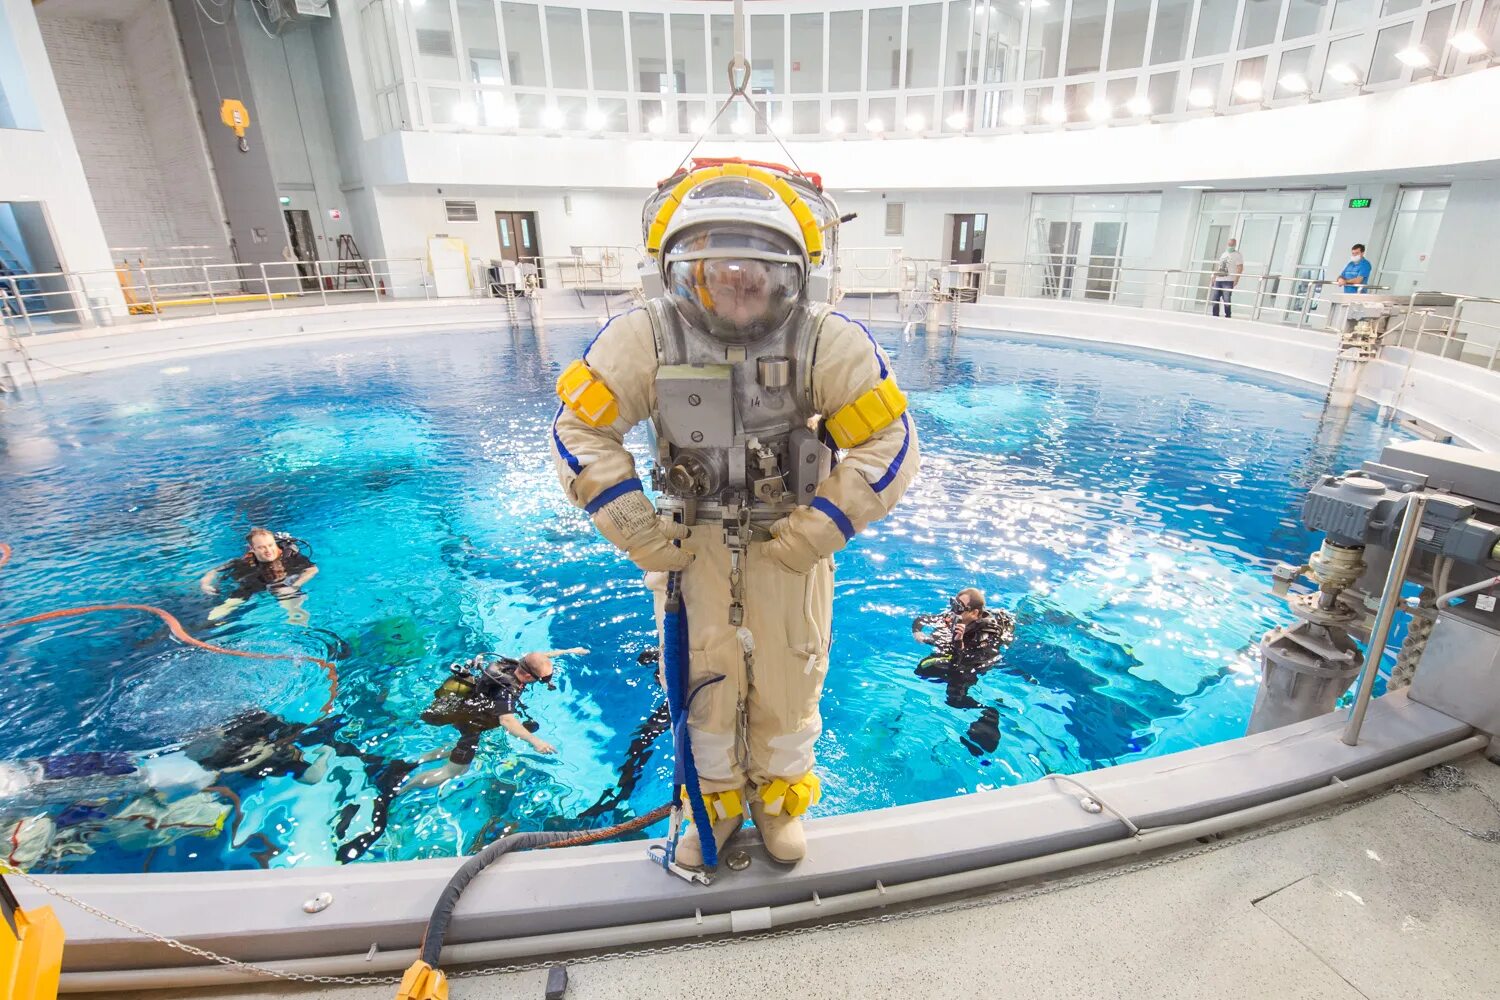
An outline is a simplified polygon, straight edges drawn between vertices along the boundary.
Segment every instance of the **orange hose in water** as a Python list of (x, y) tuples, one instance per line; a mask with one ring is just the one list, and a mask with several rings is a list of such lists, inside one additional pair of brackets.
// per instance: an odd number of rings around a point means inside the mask
[[(321, 666), (330, 682), (328, 699), (318, 712), (324, 716), (331, 710), (338, 691), (338, 676), (336, 666), (330, 661), (315, 657), (292, 654), (261, 653), (228, 649), (199, 640), (190, 635), (175, 616), (160, 608), (141, 604), (120, 603), (93, 605), (55, 610), (0, 624), (0, 631), (31, 624), (105, 611), (139, 611), (154, 615), (161, 619), (175, 637), (184, 643), (213, 652), (236, 657), (267, 660), (309, 660)], [(4, 566), (11, 556), (11, 547), (0, 541), (0, 567)]]

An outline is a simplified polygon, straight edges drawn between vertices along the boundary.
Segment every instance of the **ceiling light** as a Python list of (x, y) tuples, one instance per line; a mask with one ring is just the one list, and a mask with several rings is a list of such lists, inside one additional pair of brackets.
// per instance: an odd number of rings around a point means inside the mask
[(950, 129), (957, 130), (963, 130), (968, 124), (968, 117), (962, 111), (958, 111), (951, 114), (945, 119), (945, 123)]
[(1179, 189), (1190, 190), (1196, 190), (1200, 191), (1207, 190), (1213, 190), (1213, 186), (1209, 185), (1179, 185)]
[(1432, 62), (1431, 56), (1420, 46), (1412, 46), (1396, 52), (1395, 56), (1400, 62), (1410, 67), (1419, 69), (1431, 66)]
[(1131, 115), (1138, 117), (1149, 117), (1153, 112), (1152, 104), (1148, 98), (1141, 96), (1136, 96), (1127, 101), (1125, 106)]
[(455, 123), (464, 126), (471, 127), (477, 124), (478, 115), (477, 108), (470, 102), (465, 101), (457, 104), (454, 108), (452, 116)]
[(1188, 103), (1191, 107), (1198, 108), (1205, 108), (1212, 107), (1215, 103), (1215, 96), (1213, 92), (1207, 88), (1193, 88), (1188, 95)]
[(1027, 123), (1028, 117), (1024, 108), (1019, 105), (1012, 105), (1005, 110), (1001, 117), (1003, 124), (1013, 127), (1023, 126)]
[(1066, 107), (1059, 103), (1054, 103), (1045, 107), (1042, 112), (1042, 116), (1045, 121), (1051, 124), (1061, 124), (1067, 121), (1068, 113)]
[(1329, 66), (1326, 72), (1328, 77), (1339, 83), (1349, 85), (1358, 84), (1361, 78), (1359, 73), (1354, 67), (1347, 63), (1340, 63)]
[(700, 135), (707, 129), (707, 120), (700, 115), (692, 118), (689, 124), (692, 132)]
[(1238, 82), (1234, 85), (1233, 92), (1237, 98), (1247, 101), (1260, 101), (1263, 96), (1263, 85), (1259, 80), (1251, 79), (1246, 79)]
[(1113, 107), (1106, 101), (1099, 100), (1090, 103), (1087, 107), (1087, 115), (1092, 121), (1099, 122), (1107, 121), (1113, 114)]
[(1489, 47), (1477, 33), (1471, 30), (1466, 30), (1455, 35), (1448, 40), (1448, 44), (1460, 52), (1467, 55), (1478, 55), (1485, 54), (1490, 51)]
[(1283, 75), (1278, 82), (1280, 87), (1287, 92), (1300, 95), (1309, 93), (1311, 88), (1306, 78), (1302, 74), (1293, 72)]
[(733, 134), (738, 135), (746, 135), (750, 130), (749, 123), (742, 117), (736, 117), (731, 123), (730, 127)]
[(866, 131), (872, 134), (879, 134), (884, 131), (885, 125), (882, 119), (878, 117), (873, 117), (866, 122)]
[(647, 125), (648, 131), (654, 134), (660, 134), (666, 129), (666, 123), (664, 119), (658, 115), (648, 120)]
[(548, 107), (543, 112), (541, 116), (541, 122), (544, 128), (554, 130), (562, 128), (566, 122), (566, 117), (561, 110), (555, 107)]
[(922, 131), (926, 126), (926, 121), (925, 116), (918, 112), (914, 112), (907, 115), (904, 121), (905, 127), (911, 131)]
[(585, 117), (585, 127), (590, 131), (596, 132), (604, 130), (607, 121), (606, 117), (600, 110), (595, 109), (589, 111)]
[(835, 135), (840, 135), (844, 133), (846, 127), (843, 119), (836, 116), (828, 120), (826, 128), (829, 133)]

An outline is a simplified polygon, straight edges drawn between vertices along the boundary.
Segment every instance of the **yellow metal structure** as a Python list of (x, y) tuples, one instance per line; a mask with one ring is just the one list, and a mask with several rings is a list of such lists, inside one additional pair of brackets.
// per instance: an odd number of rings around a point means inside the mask
[(50, 907), (40, 907), (29, 911), (23, 910), (0, 878), (0, 958), (0, 996), (8, 1000), (55, 1000), (59, 984), (64, 937), (62, 927)]
[(826, 419), (825, 425), (838, 447), (846, 449), (863, 443), (900, 418), (907, 408), (907, 400), (892, 376), (887, 377), (873, 388)]
[(404, 974), (396, 995), (396, 1000), (448, 1000), (449, 994), (447, 978), (444, 973), (419, 959), (410, 966)]
[(743, 177), (759, 182), (776, 194), (790, 209), (802, 233), (810, 264), (816, 266), (821, 260), (823, 252), (823, 234), (811, 209), (786, 180), (767, 170), (741, 163), (728, 163), (694, 170), (675, 186), (659, 210), (648, 231), (646, 246), (648, 254), (654, 258), (659, 256), (662, 242), (671, 219), (690, 192), (701, 184), (719, 177), (732, 176)]
[(224, 99), (221, 104), (221, 122), (235, 132), (236, 136), (243, 139), (251, 123), (247, 109), (242, 102), (236, 99)]

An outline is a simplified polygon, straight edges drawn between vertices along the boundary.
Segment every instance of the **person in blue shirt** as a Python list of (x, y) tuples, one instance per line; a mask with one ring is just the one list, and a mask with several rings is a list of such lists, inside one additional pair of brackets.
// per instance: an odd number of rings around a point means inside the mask
[(1364, 255), (1366, 247), (1362, 244), (1355, 244), (1351, 251), (1351, 258), (1336, 281), (1343, 289), (1345, 293), (1357, 294), (1366, 292), (1373, 266)]

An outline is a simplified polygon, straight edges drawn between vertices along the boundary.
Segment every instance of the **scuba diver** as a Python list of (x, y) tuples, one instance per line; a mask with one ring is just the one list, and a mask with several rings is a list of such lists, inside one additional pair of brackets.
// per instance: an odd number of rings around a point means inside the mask
[(998, 708), (981, 705), (970, 693), (982, 675), (998, 664), (1001, 653), (1015, 638), (1015, 617), (1005, 609), (987, 609), (984, 594), (976, 588), (966, 588), (953, 597), (946, 612), (918, 616), (912, 623), (913, 639), (933, 647), (935, 651), (918, 662), (916, 676), (947, 684), (946, 702), (951, 708), (981, 711), (960, 741), (972, 755), (982, 756), (997, 749), (1000, 737)]
[(216, 580), (221, 574), (229, 574), (236, 585), (232, 595), (209, 611), (208, 620), (214, 622), (222, 619), (256, 593), (264, 590), (270, 592), (285, 610), (289, 623), (306, 624), (310, 618), (303, 606), (306, 596), (302, 588), (319, 572), (318, 567), (301, 550), (297, 539), (285, 533), (274, 533), (264, 528), (254, 528), (245, 536), (248, 547), (246, 554), (207, 571), (199, 580), (200, 589), (208, 596), (218, 596)]
[(518, 659), (484, 653), (450, 666), (450, 675), (436, 691), (433, 701), (421, 715), (422, 721), (435, 726), (453, 725), (460, 732), (456, 746), (431, 752), (418, 758), (418, 767), (445, 758), (446, 762), (440, 767), (411, 778), (405, 789), (431, 788), (466, 772), (473, 763), (482, 734), (499, 727), (543, 754), (556, 754), (556, 747), (534, 735), (535, 723), (518, 720), (516, 712), (524, 709), (520, 700), (527, 685), (542, 684), (550, 691), (556, 690), (552, 655), (570, 651), (528, 652)]
[[(801, 817), (821, 794), (813, 753), (821, 728), (819, 705), (832, 639), (833, 555), (895, 506), (919, 468), (917, 433), (886, 356), (865, 328), (830, 308), (826, 278), (809, 274), (824, 261), (824, 234), (839, 224), (838, 211), (816, 177), (768, 165), (698, 160), (662, 183), (645, 207), (642, 228), (656, 271), (645, 276), (654, 294), (643, 307), (613, 319), (558, 379), (559, 408), (551, 433), (556, 468), (567, 499), (589, 515), (599, 532), (645, 573), (652, 592), (678, 749), (675, 779), (693, 823), (664, 864), (680, 874), (703, 871), (750, 814), (769, 855), (793, 865), (807, 850)], [(647, 496), (623, 435), (649, 419), (660, 513)], [(703, 844), (704, 825), (712, 827), (712, 853)]]

